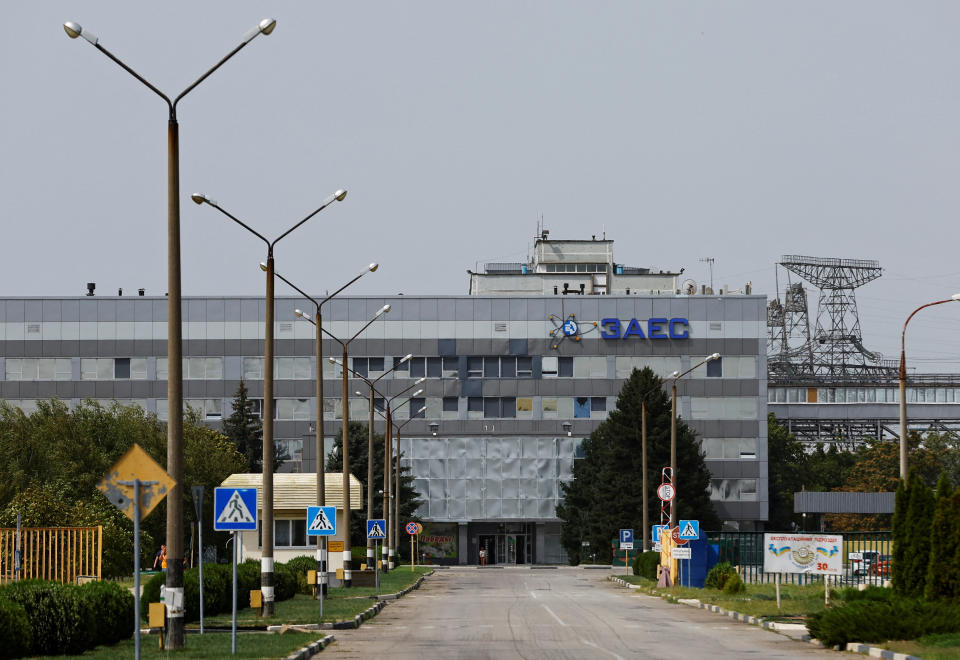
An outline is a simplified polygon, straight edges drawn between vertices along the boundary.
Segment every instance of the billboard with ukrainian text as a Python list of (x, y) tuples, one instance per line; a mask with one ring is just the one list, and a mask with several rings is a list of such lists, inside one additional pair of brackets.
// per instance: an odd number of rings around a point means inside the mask
[(800, 573), (830, 575), (841, 575), (843, 570), (842, 535), (810, 534), (788, 534), (764, 533), (764, 573)]

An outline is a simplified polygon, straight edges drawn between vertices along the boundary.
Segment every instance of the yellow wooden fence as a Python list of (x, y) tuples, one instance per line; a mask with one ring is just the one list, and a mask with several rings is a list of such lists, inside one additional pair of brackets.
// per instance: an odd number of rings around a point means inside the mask
[[(100, 579), (102, 574), (103, 536), (102, 526), (85, 527), (20, 528), (21, 557), (19, 579), (41, 579), (57, 581), (64, 583), (76, 583), (79, 576), (87, 576)], [(18, 578), (15, 572), (15, 555), (17, 530), (13, 528), (0, 528), (0, 584), (6, 584)]]

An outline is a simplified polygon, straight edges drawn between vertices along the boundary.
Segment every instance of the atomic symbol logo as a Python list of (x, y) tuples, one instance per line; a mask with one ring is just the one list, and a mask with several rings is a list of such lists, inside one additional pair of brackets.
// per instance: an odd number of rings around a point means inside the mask
[(549, 315), (548, 320), (553, 324), (554, 328), (549, 331), (549, 335), (553, 340), (552, 349), (558, 349), (560, 345), (565, 339), (569, 338), (576, 342), (581, 341), (582, 336), (592, 331), (597, 329), (598, 323), (594, 321), (584, 329), (576, 319), (574, 314), (570, 313), (561, 323), (561, 318), (554, 315)]

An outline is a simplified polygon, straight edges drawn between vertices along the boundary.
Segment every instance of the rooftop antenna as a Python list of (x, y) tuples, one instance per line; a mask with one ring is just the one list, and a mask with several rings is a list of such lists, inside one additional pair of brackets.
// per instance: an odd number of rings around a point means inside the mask
[(699, 259), (700, 262), (704, 262), (708, 263), (709, 267), (710, 279), (710, 287), (712, 291), (714, 284), (713, 277), (713, 265), (716, 259), (712, 257), (705, 257)]

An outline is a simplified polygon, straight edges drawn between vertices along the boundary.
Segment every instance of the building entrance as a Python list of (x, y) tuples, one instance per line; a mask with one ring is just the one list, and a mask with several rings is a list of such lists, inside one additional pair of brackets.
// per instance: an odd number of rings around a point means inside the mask
[(528, 534), (480, 534), (478, 538), (478, 550), (485, 551), (486, 558), (485, 565), (492, 565), (501, 564), (505, 565), (528, 564), (531, 558), (531, 551)]

